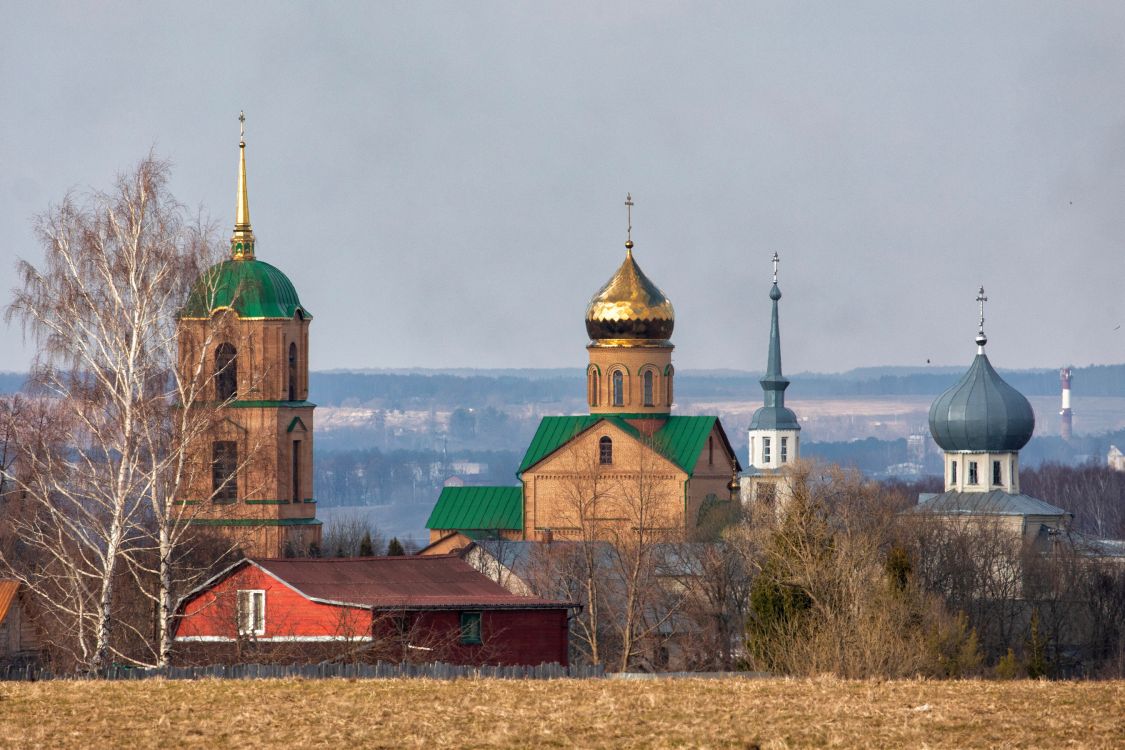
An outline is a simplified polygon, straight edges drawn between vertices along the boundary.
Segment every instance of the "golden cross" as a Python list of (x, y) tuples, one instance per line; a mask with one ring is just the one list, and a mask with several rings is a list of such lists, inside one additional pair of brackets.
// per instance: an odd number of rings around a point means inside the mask
[(631, 197), (631, 193), (627, 193), (627, 197), (624, 205), (627, 207), (627, 240), (631, 242), (631, 209), (634, 204)]

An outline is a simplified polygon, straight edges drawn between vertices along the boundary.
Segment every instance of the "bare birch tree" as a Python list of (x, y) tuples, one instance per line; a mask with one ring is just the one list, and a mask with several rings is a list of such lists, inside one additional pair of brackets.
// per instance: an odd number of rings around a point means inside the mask
[(186, 511), (174, 503), (189, 469), (187, 446), (214, 417), (192, 406), (203, 401), (205, 379), (202, 358), (185, 371), (178, 367), (177, 314), (192, 286), (217, 257), (208, 229), (192, 222), (167, 190), (169, 166), (150, 155), (129, 173), (118, 177), (113, 190), (68, 197), (38, 218), (36, 229), (45, 253), (42, 267), (20, 261), (21, 285), (7, 311), (39, 344), (31, 379), (37, 394), (53, 400), (55, 435), (28, 443), (20, 454), (21, 472), (3, 474), (20, 488), (26, 507), (13, 528), (24, 549), (34, 550), (41, 560), (31, 567), (9, 558), (2, 561), (59, 620), (71, 623), (70, 654), (83, 671), (103, 670), (115, 658), (130, 658), (114, 650), (115, 613), (122, 581), (145, 548), (157, 550), (155, 593), (139, 588), (158, 602), (155, 663), (167, 664), (172, 613), (174, 549), (187, 534)]

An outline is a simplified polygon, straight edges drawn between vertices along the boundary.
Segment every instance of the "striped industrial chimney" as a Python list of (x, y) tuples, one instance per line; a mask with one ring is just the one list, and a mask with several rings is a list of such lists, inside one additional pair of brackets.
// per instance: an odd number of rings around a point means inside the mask
[(1070, 389), (1072, 370), (1068, 367), (1060, 370), (1061, 392), (1060, 431), (1061, 437), (1065, 440), (1071, 439), (1072, 433), (1072, 424), (1071, 393)]

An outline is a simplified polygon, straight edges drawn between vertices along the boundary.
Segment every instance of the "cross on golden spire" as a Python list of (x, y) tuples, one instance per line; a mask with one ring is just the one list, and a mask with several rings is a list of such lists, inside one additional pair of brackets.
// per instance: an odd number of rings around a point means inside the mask
[(240, 150), (236, 210), (234, 232), (231, 239), (231, 255), (234, 260), (254, 260), (254, 237), (251, 227), (247, 188), (245, 149), (245, 113), (240, 111), (239, 119), (240, 125)]

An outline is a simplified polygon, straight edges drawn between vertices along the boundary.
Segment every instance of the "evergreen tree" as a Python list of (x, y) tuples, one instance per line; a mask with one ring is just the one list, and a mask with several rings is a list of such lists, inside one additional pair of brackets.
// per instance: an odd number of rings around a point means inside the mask
[(372, 541), (370, 531), (364, 533), (364, 536), (359, 547), (359, 557), (370, 557), (375, 555)]
[(405, 549), (396, 537), (393, 537), (388, 544), (387, 555), (390, 556), (402, 556), (406, 555)]

